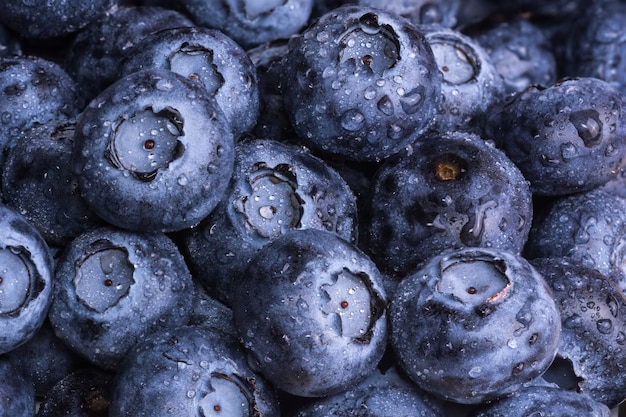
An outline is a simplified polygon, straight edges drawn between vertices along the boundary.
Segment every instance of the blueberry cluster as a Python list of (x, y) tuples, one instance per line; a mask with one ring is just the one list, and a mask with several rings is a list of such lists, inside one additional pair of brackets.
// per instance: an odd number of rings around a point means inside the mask
[(495, 417), (626, 416), (626, 80), (622, 58), (626, 52), (626, 3), (622, 0), (513, 0), (45, 0), (0, 1), (0, 417), (204, 417), (215, 416), (260, 417)]

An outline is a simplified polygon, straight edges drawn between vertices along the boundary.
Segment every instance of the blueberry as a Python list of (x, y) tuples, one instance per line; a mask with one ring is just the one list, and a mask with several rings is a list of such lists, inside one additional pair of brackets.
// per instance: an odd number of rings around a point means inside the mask
[(46, 320), (38, 331), (24, 344), (6, 354), (18, 367), (22, 369), (32, 382), (34, 386), (36, 396), (41, 398), (58, 382), (70, 373), (88, 365), (88, 363), (65, 345), (55, 334), (49, 320)]
[(500, 151), (476, 135), (463, 133), (432, 134), (409, 150), (389, 159), (380, 167), (373, 180), (369, 197), (371, 212), (369, 231), (369, 245), (373, 257), (384, 271), (402, 278), (417, 265), (445, 249), (467, 247), (493, 247), (519, 253), (524, 247), (530, 230), (533, 210), (529, 186), (518, 168)]
[(268, 0), (264, 1), (250, 0), (234, 2), (230, 0), (180, 0), (174, 2), (170, 0), (144, 0), (144, 4), (161, 5), (170, 5), (190, 17), (199, 26), (218, 29), (233, 39), (245, 48), (250, 48), (274, 40), (288, 38), (301, 30), (307, 23), (311, 14), (314, 0)]
[(479, 43), (489, 55), (496, 69), (503, 79), (506, 93), (511, 94), (522, 91), (533, 85), (547, 86), (556, 82), (558, 70), (555, 53), (548, 37), (539, 26), (528, 20), (518, 16), (514, 16), (491, 26), (483, 27), (470, 33), (471, 37)]
[(551, 257), (570, 257), (586, 266), (597, 270), (614, 280), (622, 290), (626, 289), (626, 272), (624, 268), (624, 260), (626, 256), (626, 200), (605, 190), (600, 189), (564, 197), (557, 200), (548, 208), (547, 212), (532, 229), (525, 250), (526, 255), (530, 258)]
[(74, 37), (64, 57), (63, 67), (67, 72), (77, 83), (79, 92), (81, 109), (103, 90), (118, 79), (118, 75), (124, 51), (150, 33), (163, 29), (195, 25), (191, 20), (177, 11), (156, 7), (121, 5), (102, 16), (82, 30)]
[(430, 396), (419, 389), (412, 383), (407, 381), (398, 374), (394, 368), (384, 373), (374, 371), (372, 375), (355, 387), (340, 393), (316, 400), (299, 409), (295, 417), (337, 417), (348, 416), (371, 417), (412, 416), (429, 417), (441, 417), (445, 415), (440, 404)]
[(602, 79), (621, 92), (626, 93), (626, 80), (623, 56), (626, 51), (626, 43), (621, 30), (626, 22), (626, 6), (622, 1), (609, 1), (594, 2), (583, 8), (579, 9), (576, 16), (568, 27), (562, 62), (563, 67), (562, 71), (568, 76), (591, 77)]
[[(623, 347), (626, 343), (626, 297), (622, 291), (618, 289), (614, 282), (599, 272), (567, 258), (542, 258), (531, 261), (533, 265), (550, 285), (561, 313), (562, 329), (557, 356), (563, 365), (569, 364), (571, 378), (563, 387), (586, 394), (596, 401), (613, 408), (626, 399), (626, 375), (619, 369), (626, 359)], [(543, 378), (552, 381), (549, 370)]]
[(5, 355), (0, 355), (0, 417), (34, 417), (36, 404), (33, 384), (21, 368)]
[(52, 292), (52, 280), (54, 265), (52, 253), (38, 230), (27, 221), (22, 215), (6, 206), (0, 204), (0, 355), (11, 351), (29, 341), (43, 324), (51, 302)]
[(285, 106), (296, 131), (303, 143), (320, 153), (357, 161), (377, 161), (396, 153), (414, 141), (431, 126), (440, 100), (442, 78), (431, 49), (423, 34), (405, 19), (391, 12), (363, 6), (342, 6), (324, 15), (301, 34), (289, 40), (289, 50), (284, 59), (283, 68)]
[(277, 401), (273, 390), (258, 373), (254, 372), (248, 365), (245, 354), (236, 339), (215, 329), (193, 326), (184, 326), (170, 331), (155, 334), (135, 346), (120, 369), (109, 408), (109, 417), (172, 416), (241, 416), (274, 417), (279, 415)]
[(13, 147), (8, 150), (5, 162), (2, 168), (2, 195), (6, 204), (23, 215), (28, 221), (36, 227), (50, 245), (61, 247), (83, 232), (102, 223), (93, 211), (89, 209), (80, 195), (76, 176), (71, 171), (74, 136), (76, 123), (75, 119), (63, 120), (55, 119), (49, 122), (32, 127), (21, 134)]
[(154, 68), (162, 68), (176, 72), (202, 85), (215, 100), (223, 112), (236, 137), (250, 131), (256, 122), (259, 111), (259, 94), (255, 67), (246, 52), (233, 40), (218, 30), (204, 28), (183, 27), (162, 30), (146, 36), (131, 48), (126, 49), (124, 55), (125, 59), (119, 74), (126, 75), (143, 69)]
[(487, 114), (500, 103), (504, 96), (504, 80), (496, 68), (490, 56), (479, 43), (457, 30), (436, 25), (422, 25), (417, 26), (424, 34), (434, 54), (439, 69), (443, 75), (443, 82), (441, 88), (442, 98), (437, 111), (436, 120), (432, 128), (438, 132), (459, 131), (467, 131), (482, 134)]
[(47, 0), (44, 4), (34, 1), (21, 1), (1, 0), (0, 5), (2, 12), (0, 16), (0, 22), (14, 30), (24, 37), (40, 39), (64, 36), (75, 33), (97, 19), (119, 2), (118, 0)]
[(523, 258), (506, 251), (482, 248), (467, 248), (454, 251), (447, 251), (430, 259), (401, 282), (391, 301), (390, 311), (391, 343), (397, 356), (399, 365), (420, 388), (444, 399), (464, 404), (478, 404), (514, 393), (545, 372), (556, 356), (561, 328), (560, 314), (548, 285), (536, 269)]
[(73, 169), (77, 176), (82, 195), (93, 211), (109, 223), (132, 230), (151, 231), (176, 231), (196, 225), (211, 212), (222, 196), (232, 173), (233, 164), (234, 140), (223, 115), (213, 99), (193, 81), (173, 72), (162, 69), (148, 69), (130, 75), (119, 80), (94, 99), (77, 120)]
[(276, 387), (293, 395), (305, 397), (317, 397), (335, 394), (356, 385), (374, 371), (384, 352), (387, 340), (386, 296), (383, 287), (383, 278), (373, 262), (353, 245), (330, 232), (312, 229), (293, 231), (274, 240), (263, 247), (251, 261), (246, 271), (235, 281), (232, 302), (235, 325), (255, 367)]
[(12, 56), (10, 57), (0, 57), (0, 150), (12, 145), (12, 143), (22, 130), (56, 119), (70, 119), (78, 114), (76, 84), (64, 70), (55, 62), (35, 56)]
[(77, 237), (65, 248), (57, 262), (53, 300), (48, 316), (56, 335), (72, 349), (94, 364), (106, 369), (116, 369), (128, 351), (148, 334), (163, 329), (187, 324), (190, 316), (193, 285), (183, 257), (170, 238), (163, 234), (155, 233), (138, 233), (104, 227), (91, 230)]
[(624, 132), (624, 95), (605, 81), (594, 78), (577, 78), (563, 80), (547, 87), (532, 86), (515, 96), (505, 104), (500, 112), (494, 112), (489, 123), (489, 134), (519, 168), (531, 184), (531, 190), (538, 195), (561, 195), (587, 191), (602, 185), (615, 176), (618, 167), (626, 152), (626, 142)]
[(517, 394), (479, 407), (477, 411), (471, 414), (471, 417), (528, 417), (532, 416), (553, 417), (567, 417), (576, 415), (594, 417), (607, 417), (611, 415), (610, 410), (603, 404), (597, 402), (585, 395), (552, 387), (543, 387), (533, 386), (524, 389)]
[(62, 416), (85, 417), (108, 417), (108, 408), (114, 384), (114, 374), (110, 372), (94, 367), (85, 367), (68, 374), (50, 389), (41, 402), (36, 417), (55, 417)]
[(406, 18), (415, 24), (437, 24), (442, 26), (451, 28), (457, 26), (457, 13), (462, 2), (458, 0), (414, 0), (410, 1), (400, 0), (358, 0), (356, 3), (362, 6), (366, 6), (388, 10)]
[(268, 242), (293, 230), (308, 229), (320, 229), (335, 233), (348, 241), (357, 241), (357, 209), (354, 195), (342, 177), (327, 164), (300, 147), (271, 140), (252, 139), (237, 143), (234, 173), (226, 192), (220, 203), (199, 226), (190, 230), (185, 240), (190, 264), (195, 276), (203, 282), (214, 296), (223, 302), (230, 304), (231, 281), (241, 275), (252, 257)]

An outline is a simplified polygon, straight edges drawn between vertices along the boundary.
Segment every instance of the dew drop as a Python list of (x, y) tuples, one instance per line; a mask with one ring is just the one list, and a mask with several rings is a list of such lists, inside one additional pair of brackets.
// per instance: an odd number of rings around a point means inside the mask
[(346, 111), (342, 116), (341, 121), (341, 126), (345, 129), (349, 131), (356, 131), (362, 128), (365, 122), (365, 118), (363, 114), (359, 111), (355, 109)]
[(475, 378), (479, 376), (482, 372), (482, 368), (479, 366), (475, 366), (470, 369), (469, 373), (468, 373), (471, 378)]
[(601, 319), (596, 322), (596, 325), (599, 332), (603, 334), (610, 334), (613, 328), (613, 324), (612, 320), (608, 319)]

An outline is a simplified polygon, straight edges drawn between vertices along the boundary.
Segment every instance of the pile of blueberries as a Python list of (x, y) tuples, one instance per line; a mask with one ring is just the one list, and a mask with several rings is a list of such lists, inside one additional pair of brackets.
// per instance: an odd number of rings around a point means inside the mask
[(497, 417), (624, 416), (626, 395), (626, 63), (626, 0), (242, 0), (0, 0), (0, 417), (198, 417), (221, 416), (256, 417)]

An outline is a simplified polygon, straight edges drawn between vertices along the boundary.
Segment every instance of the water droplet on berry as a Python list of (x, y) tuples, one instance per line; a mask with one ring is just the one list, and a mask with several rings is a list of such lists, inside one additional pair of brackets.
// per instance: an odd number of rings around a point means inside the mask
[(357, 131), (363, 127), (365, 120), (365, 116), (359, 111), (355, 109), (346, 111), (342, 116), (341, 121), (341, 126), (345, 129), (349, 131)]

